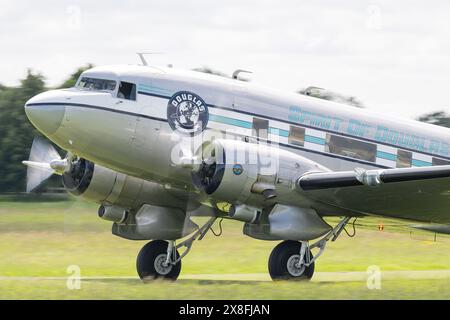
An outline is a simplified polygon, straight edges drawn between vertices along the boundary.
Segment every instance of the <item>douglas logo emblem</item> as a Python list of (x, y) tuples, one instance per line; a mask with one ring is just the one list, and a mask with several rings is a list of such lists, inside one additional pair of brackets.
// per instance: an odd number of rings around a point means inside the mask
[(174, 94), (168, 102), (167, 115), (168, 122), (172, 129), (182, 133), (194, 135), (204, 130), (206, 127), (208, 120), (208, 109), (205, 103), (201, 97), (191, 92), (186, 91), (182, 91)]
[(241, 175), (243, 172), (243, 166), (240, 164), (235, 164), (232, 169), (233, 173), (236, 175)]

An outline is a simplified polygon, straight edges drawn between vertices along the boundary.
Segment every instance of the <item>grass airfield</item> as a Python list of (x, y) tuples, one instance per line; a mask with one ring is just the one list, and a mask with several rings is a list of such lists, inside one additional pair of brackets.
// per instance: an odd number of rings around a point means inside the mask
[[(277, 242), (260, 241), (241, 235), (242, 223), (231, 221), (223, 221), (223, 235), (219, 238), (210, 233), (201, 241), (195, 242), (192, 251), (184, 258), (180, 280), (176, 282), (157, 281), (144, 284), (137, 278), (135, 268), (136, 255), (146, 241), (130, 241), (111, 235), (111, 223), (97, 218), (95, 205), (79, 201), (16, 201), (2, 196), (0, 200), (0, 299), (258, 299), (450, 299), (450, 238), (438, 235), (435, 242), (432, 233), (406, 232), (397, 226), (376, 218), (364, 219), (365, 227), (357, 228), (356, 236), (350, 239), (344, 232), (336, 242), (329, 242), (325, 252), (316, 263), (316, 275), (310, 283), (269, 282), (267, 272), (267, 259)], [(72, 265), (79, 266), (82, 279), (80, 289), (68, 290), (67, 285), (67, 268)], [(377, 266), (381, 271), (381, 289), (369, 290), (366, 283), (368, 266)], [(384, 231), (378, 231), (377, 225), (381, 223), (385, 225)]]

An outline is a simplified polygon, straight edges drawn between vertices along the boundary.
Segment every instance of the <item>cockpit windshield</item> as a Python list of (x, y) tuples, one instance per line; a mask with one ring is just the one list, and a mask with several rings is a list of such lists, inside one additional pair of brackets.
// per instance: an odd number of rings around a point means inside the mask
[(78, 88), (97, 91), (112, 91), (115, 89), (116, 85), (116, 81), (104, 79), (86, 77), (82, 77), (77, 86)]

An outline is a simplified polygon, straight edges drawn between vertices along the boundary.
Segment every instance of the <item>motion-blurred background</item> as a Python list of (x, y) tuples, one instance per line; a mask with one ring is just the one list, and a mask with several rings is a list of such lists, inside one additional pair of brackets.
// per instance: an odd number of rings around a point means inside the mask
[(126, 1), (120, 2), (76, 0), (70, 2), (38, 1), (13, 1), (1, 0), (0, 6), (0, 193), (24, 191), (26, 170), (20, 161), (27, 158), (33, 137), (37, 134), (26, 119), (23, 108), (24, 102), (33, 95), (51, 88), (72, 86), (81, 70), (92, 65), (140, 63), (134, 52), (145, 51), (157, 53), (148, 57), (150, 63), (217, 73), (226, 76), (239, 67), (253, 72), (247, 80), (278, 88), (335, 100), (383, 112), (388, 116), (394, 115), (416, 119), (450, 127), (448, 94), (450, 87), (450, 3), (444, 0), (434, 1), (432, 6), (422, 1), (348, 1), (344, 4), (333, 1), (284, 1), (280, 3), (272, 1), (239, 1), (213, 2), (204, 0), (188, 1)]
[[(26, 183), (26, 168), (20, 162), (27, 159), (34, 136), (39, 135), (26, 118), (23, 107), (29, 98), (45, 90), (72, 86), (82, 71), (93, 65), (141, 63), (135, 52), (154, 52), (148, 58), (150, 64), (165, 65), (228, 76), (236, 69), (250, 70), (246, 80), (277, 88), (341, 102), (381, 112), (388, 116), (400, 116), (450, 127), (450, 18), (450, 2), (441, 0), (430, 2), (411, 0), (390, 1), (382, 0), (337, 2), (329, 0), (313, 1), (213, 1), (201, 0), (137, 1), (73, 0), (69, 2), (10, 0), (0, 0), (0, 298), (222, 298), (448, 298), (450, 258), (447, 254), (450, 244), (447, 239), (428, 234), (417, 237), (393, 222), (377, 219), (356, 223), (362, 229), (355, 238), (344, 238), (332, 244), (317, 266), (319, 273), (350, 271), (364, 273), (371, 264), (388, 271), (420, 270), (429, 273), (428, 280), (415, 281), (395, 280), (383, 285), (384, 291), (368, 291), (365, 282), (333, 283), (334, 273), (330, 273), (326, 281), (305, 286), (233, 281), (224, 282), (184, 280), (175, 284), (154, 284), (151, 290), (133, 279), (135, 256), (142, 244), (111, 236), (110, 225), (96, 217), (96, 206), (66, 198), (57, 177), (44, 184), (31, 196), (24, 194)], [(183, 275), (214, 274), (265, 274), (267, 257), (275, 243), (257, 241), (243, 236), (239, 224), (227, 221), (224, 225), (224, 240), (208, 235), (184, 261)], [(82, 276), (101, 277), (82, 283), (85, 290), (71, 291), (65, 286), (66, 268), (71, 265), (80, 266)]]

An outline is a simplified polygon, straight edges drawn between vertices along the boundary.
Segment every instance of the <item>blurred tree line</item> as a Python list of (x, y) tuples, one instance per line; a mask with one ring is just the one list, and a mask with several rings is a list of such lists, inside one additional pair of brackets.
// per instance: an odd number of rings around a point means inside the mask
[(443, 111), (436, 111), (438, 112), (433, 112), (419, 117), (418, 120), (424, 122), (430, 123), (432, 124), (450, 128), (450, 115)]
[(312, 86), (298, 91), (297, 93), (314, 97), (326, 100), (332, 101), (349, 105), (360, 108), (364, 108), (363, 104), (360, 100), (353, 96), (348, 96), (335, 92), (321, 88)]
[[(15, 87), (9, 87), (0, 84), (0, 193), (7, 192), (24, 192), (26, 183), (26, 168), (20, 161), (28, 159), (30, 149), (34, 137), (40, 135), (38, 131), (32, 126), (28, 120), (24, 111), (24, 103), (33, 96), (44, 91), (51, 89), (55, 89), (46, 86), (43, 75), (28, 70), (26, 77), (20, 81), (20, 85)], [(358, 107), (363, 107), (363, 104), (356, 98), (352, 96), (346, 96), (319, 88), (312, 87), (297, 92), (323, 99), (349, 104)], [(446, 113), (442, 111), (438, 111), (418, 117), (418, 120), (446, 127), (450, 127), (450, 116)], [(81, 73), (92, 66), (90, 64), (78, 69), (72, 74), (57, 88), (65, 88), (73, 86)], [(194, 69), (194, 70), (228, 77), (225, 73), (206, 67)]]

